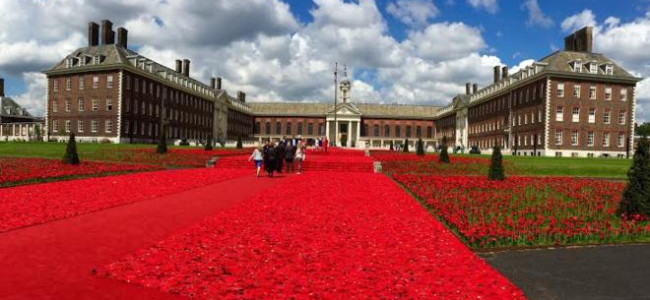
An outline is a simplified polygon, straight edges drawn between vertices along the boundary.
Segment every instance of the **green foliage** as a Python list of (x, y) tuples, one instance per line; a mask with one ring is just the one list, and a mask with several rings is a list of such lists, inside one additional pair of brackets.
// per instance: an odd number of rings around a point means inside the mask
[(161, 132), (159, 140), (157, 147), (157, 153), (162, 154), (168, 153), (167, 152), (167, 142), (165, 132), (165, 128), (163, 125)]
[(446, 164), (450, 163), (448, 152), (447, 140), (446, 136), (443, 136), (442, 141), (442, 147), (441, 152), (439, 156), (439, 162), (442, 163), (446, 163)]
[(639, 142), (635, 151), (632, 165), (628, 172), (628, 183), (623, 193), (622, 199), (618, 211), (619, 215), (631, 216), (636, 214), (650, 216), (650, 144), (645, 136)]
[(635, 129), (636, 133), (637, 134), (641, 136), (650, 136), (650, 122), (646, 122), (639, 126)]
[(80, 164), (79, 156), (78, 156), (75, 137), (74, 133), (71, 133), (68, 141), (65, 154), (63, 158), (63, 163), (66, 164), (76, 165)]
[(424, 143), (420, 137), (417, 142), (416, 150), (416, 154), (420, 156), (424, 156), (425, 154), (424, 147)]
[(495, 146), (493, 149), (490, 168), (488, 172), (488, 180), (497, 180), (501, 181), (505, 180), (505, 173), (503, 165), (503, 159), (501, 151), (499, 146)]
[(405, 139), (404, 147), (403, 148), (403, 152), (407, 153), (408, 151), (409, 153), (409, 143), (408, 139), (409, 138)]
[(209, 151), (213, 150), (213, 142), (211, 137), (209, 137), (206, 142), (204, 150)]
[(236, 146), (237, 150), (238, 149), (244, 148), (243, 147), (241, 136), (238, 136)]

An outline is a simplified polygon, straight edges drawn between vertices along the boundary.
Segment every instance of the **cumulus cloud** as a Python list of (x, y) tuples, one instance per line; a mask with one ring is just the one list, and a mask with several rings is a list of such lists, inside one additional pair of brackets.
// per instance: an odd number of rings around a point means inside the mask
[(390, 2), (387, 7), (387, 12), (404, 23), (410, 26), (422, 26), (426, 25), (428, 20), (434, 18), (439, 14), (439, 10), (431, 0), (398, 0), (395, 2)]
[(45, 75), (39, 72), (25, 72), (22, 76), (27, 88), (24, 93), (14, 98), (15, 101), (33, 115), (38, 116), (44, 115), (45, 111), (44, 100), (46, 97), (46, 83), (47, 83)]
[(572, 32), (586, 26), (594, 26), (596, 23), (595, 16), (591, 10), (586, 9), (579, 13), (566, 18), (561, 24), (561, 27), (564, 32)]
[(493, 14), (497, 12), (498, 10), (498, 4), (496, 0), (467, 0), (468, 4), (476, 9), (484, 9), (488, 12)]
[(527, 23), (526, 21), (527, 26), (538, 26), (546, 28), (551, 27), (555, 24), (552, 19), (544, 14), (539, 6), (537, 0), (527, 0), (522, 4), (522, 8), (528, 11), (528, 18)]
[(432, 24), (422, 31), (411, 32), (408, 39), (402, 43), (402, 47), (416, 56), (430, 60), (437, 61), (447, 60), (460, 58), (479, 51), (485, 48), (486, 46), (479, 29), (467, 25), (463, 23), (440, 23)]

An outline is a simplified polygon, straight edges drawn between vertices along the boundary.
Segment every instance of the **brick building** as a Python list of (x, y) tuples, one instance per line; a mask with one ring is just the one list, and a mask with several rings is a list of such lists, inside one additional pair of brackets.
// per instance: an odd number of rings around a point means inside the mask
[(0, 139), (4, 141), (17, 140), (41, 140), (44, 126), (42, 118), (32, 116), (26, 109), (22, 107), (11, 98), (6, 96), (4, 92), (4, 79), (0, 77)]

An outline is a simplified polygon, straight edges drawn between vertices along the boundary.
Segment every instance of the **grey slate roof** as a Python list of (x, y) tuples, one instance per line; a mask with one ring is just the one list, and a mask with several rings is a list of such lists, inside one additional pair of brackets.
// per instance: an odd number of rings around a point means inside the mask
[[(138, 53), (122, 47), (120, 47), (114, 44), (102, 45), (79, 48), (73, 52), (50, 69), (47, 72), (69, 70), (66, 66), (66, 59), (69, 57), (79, 57), (88, 56), (92, 57), (98, 55), (102, 55), (103, 59), (100, 64), (103, 65), (128, 64), (127, 57), (133, 55), (138, 55)], [(92, 66), (92, 62), (87, 65)]]
[(606, 64), (610, 64), (614, 66), (613, 72), (613, 77), (628, 77), (632, 79), (634, 77), (624, 69), (602, 54), (598, 53), (586, 52), (562, 51), (557, 51), (541, 59), (540, 62), (548, 64), (544, 69), (550, 71), (569, 72), (567, 73), (577, 74), (571, 69), (570, 62), (578, 60), (582, 62), (583, 65), (581, 74), (591, 74), (586, 64), (592, 62), (596, 62), (599, 66), (598, 71), (598, 75), (608, 76), (610, 79), (612, 75), (605, 75), (604, 70), (600, 68), (601, 65)]
[[(330, 111), (334, 109), (333, 103), (293, 103), (253, 102), (248, 104), (255, 115), (282, 116), (292, 115), (299, 116), (319, 116), (323, 117)], [(360, 110), (364, 117), (384, 117), (407, 118), (433, 118), (439, 107), (422, 105), (381, 104), (371, 103), (351, 103)]]
[(29, 117), (32, 117), (30, 113), (25, 109), (15, 102), (12, 98), (8, 97), (0, 97), (0, 109), (1, 107), (0, 115), (5, 116)]

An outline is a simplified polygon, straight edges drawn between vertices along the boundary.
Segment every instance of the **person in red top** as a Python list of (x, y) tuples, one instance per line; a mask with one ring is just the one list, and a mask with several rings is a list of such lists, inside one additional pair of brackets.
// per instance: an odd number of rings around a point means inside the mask
[(329, 142), (328, 141), (327, 137), (324, 137), (323, 142), (323, 147), (325, 151), (326, 153), (327, 151)]

